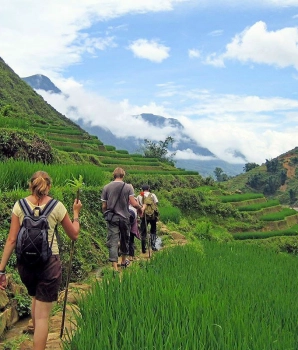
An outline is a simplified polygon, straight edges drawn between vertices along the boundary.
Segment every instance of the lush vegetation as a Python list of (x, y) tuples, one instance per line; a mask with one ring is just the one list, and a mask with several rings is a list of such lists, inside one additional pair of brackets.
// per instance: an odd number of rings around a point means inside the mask
[(296, 317), (298, 310), (298, 304), (292, 302), (296, 299), (297, 269), (298, 260), (290, 256), (281, 255), (264, 248), (230, 243), (228, 246), (212, 242), (206, 242), (202, 245), (193, 245), (185, 247), (177, 247), (171, 251), (166, 251), (157, 255), (148, 263), (140, 263), (140, 267), (126, 271), (120, 279), (107, 274), (100, 283), (95, 283), (91, 293), (79, 303), (80, 313), (76, 315), (79, 326), (70, 343), (65, 345), (65, 349), (107, 349), (251, 349), (295, 349), (297, 345), (296, 324)]

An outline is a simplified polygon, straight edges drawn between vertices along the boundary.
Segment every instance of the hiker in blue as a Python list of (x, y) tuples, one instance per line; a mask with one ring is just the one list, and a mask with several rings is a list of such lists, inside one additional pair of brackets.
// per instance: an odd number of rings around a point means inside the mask
[[(28, 294), (32, 297), (32, 301), (31, 312), (34, 330), (33, 343), (33, 350), (45, 350), (48, 333), (48, 322), (53, 302), (58, 300), (58, 294), (62, 278), (62, 266), (59, 256), (59, 252), (55, 230), (56, 225), (60, 222), (68, 237), (74, 241), (78, 239), (80, 227), (79, 219), (79, 215), (82, 205), (80, 200), (75, 199), (73, 206), (73, 220), (72, 222), (67, 211), (63, 203), (52, 199), (49, 195), (52, 181), (48, 174), (43, 171), (37, 171), (31, 178), (29, 182), (29, 189), (32, 193), (24, 199), (24, 203), (32, 213), (43, 213), (45, 208), (54, 203), (47, 217), (47, 222), (48, 244), (53, 252), (46, 262), (42, 263), (40, 259), (39, 264), (30, 265), (25, 261), (18, 261), (17, 266), (22, 281), (28, 290)], [(2, 255), (0, 266), (0, 289), (4, 290), (7, 285), (5, 270), (7, 263), (15, 248), (19, 233), (21, 234), (25, 215), (18, 200), (14, 205), (12, 212), (10, 229)]]
[(130, 223), (129, 203), (136, 209), (141, 216), (143, 212), (143, 206), (138, 203), (134, 197), (134, 190), (131, 184), (126, 184), (123, 180), (126, 172), (118, 166), (113, 173), (114, 180), (104, 186), (101, 196), (102, 206), (102, 211), (107, 222), (107, 242), (106, 244), (109, 250), (109, 260), (112, 264), (114, 271), (118, 271), (118, 244), (120, 240), (121, 264), (120, 264), (122, 268), (126, 268), (130, 263), (129, 259), (127, 259), (127, 255), (129, 255)]
[(158, 216), (158, 206), (157, 208), (158, 201), (157, 196), (153, 193), (150, 192), (150, 186), (146, 184), (142, 186), (142, 192), (138, 195), (137, 200), (139, 204), (143, 206), (144, 210), (143, 216), (141, 216), (141, 225), (140, 223), (141, 239), (142, 253), (146, 253), (146, 243), (148, 227), (150, 224), (150, 235), (151, 247), (153, 251), (157, 251), (156, 244), (156, 236)]

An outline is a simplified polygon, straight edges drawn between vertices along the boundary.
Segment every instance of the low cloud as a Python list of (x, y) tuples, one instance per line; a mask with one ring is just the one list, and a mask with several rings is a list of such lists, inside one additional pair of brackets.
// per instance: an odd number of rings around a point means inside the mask
[(216, 158), (209, 156), (200, 155), (196, 154), (190, 149), (185, 149), (187, 150), (180, 150), (176, 151), (176, 153), (174, 157), (174, 159), (179, 160), (195, 160), (206, 161), (215, 160)]
[[(137, 116), (143, 113), (150, 113), (168, 118), (175, 118), (183, 125), (185, 134), (199, 145), (208, 149), (217, 157), (230, 163), (244, 163), (243, 159), (236, 156), (232, 149), (243, 154), (247, 162), (255, 162), (261, 164), (267, 159), (273, 158), (296, 147), (296, 137), (298, 130), (296, 112), (298, 101), (280, 98), (274, 99), (263, 99), (252, 96), (216, 95), (206, 91), (175, 92), (188, 97), (188, 107), (180, 110), (172, 110), (164, 105), (159, 105), (154, 102), (144, 105), (131, 105), (127, 99), (119, 102), (106, 99), (85, 89), (82, 85), (71, 79), (65, 80), (55, 80), (56, 85), (65, 93), (59, 95), (38, 91), (52, 106), (65, 115), (75, 121), (81, 118), (92, 125), (108, 128), (118, 137), (125, 137), (134, 136), (155, 141), (165, 140), (168, 135), (178, 139), (179, 135), (176, 129), (169, 125), (165, 128), (155, 127), (146, 122), (142, 118)], [(196, 154), (192, 150), (178, 149), (175, 158), (181, 159), (213, 160), (211, 158)], [(164, 88), (168, 88), (168, 84), (165, 84)], [(283, 118), (276, 118), (279, 114)]]

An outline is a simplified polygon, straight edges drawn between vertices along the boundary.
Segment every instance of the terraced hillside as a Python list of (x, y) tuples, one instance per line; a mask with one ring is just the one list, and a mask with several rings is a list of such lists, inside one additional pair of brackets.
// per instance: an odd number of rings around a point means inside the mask
[(264, 239), (277, 236), (294, 236), (298, 235), (298, 214), (296, 210), (283, 206), (282, 206), (278, 200), (267, 200), (263, 194), (247, 193), (249, 194), (235, 194), (222, 197), (222, 201), (225, 203), (231, 203), (232, 206), (237, 208), (241, 212), (246, 213), (252, 216), (261, 223), (261, 227), (260, 231), (250, 232), (233, 232), (233, 237), (238, 240), (253, 239)]
[[(130, 155), (126, 150), (117, 150), (112, 146), (106, 146), (95, 136), (91, 135), (69, 119), (57, 111), (51, 106), (25, 82), (0, 58), (0, 133), (2, 146), (0, 154), (4, 154), (6, 149), (11, 148), (17, 137), (19, 144), (25, 143), (36, 134), (53, 149), (55, 156), (46, 158), (52, 161), (60, 163), (90, 163), (109, 170), (117, 166), (121, 166), (133, 173), (136, 171), (141, 171), (149, 173), (157, 173), (161, 174), (178, 173), (182, 175), (197, 174), (197, 171), (185, 171), (153, 158), (145, 158), (140, 155)], [(8, 154), (15, 159), (24, 157), (24, 148)], [(34, 148), (38, 142), (31, 141), (29, 147)], [(32, 133), (33, 136), (21, 136), (23, 132)]]
[(285, 153), (276, 158), (270, 160), (266, 160), (266, 162), (260, 166), (258, 166), (247, 172), (236, 176), (230, 179), (224, 183), (224, 187), (230, 192), (240, 191), (244, 193), (251, 192), (261, 192), (268, 198), (276, 198), (283, 204), (293, 207), (298, 207), (298, 178), (297, 174), (298, 160), (298, 147)]

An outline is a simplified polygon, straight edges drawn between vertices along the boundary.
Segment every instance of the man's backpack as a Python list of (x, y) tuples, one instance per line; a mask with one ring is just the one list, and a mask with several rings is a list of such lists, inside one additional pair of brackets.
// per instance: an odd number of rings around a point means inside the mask
[[(29, 266), (34, 266), (38, 264), (42, 264), (48, 261), (52, 254), (52, 248), (54, 233), (52, 239), (50, 247), (48, 240), (48, 234), (49, 224), (47, 218), (58, 202), (57, 200), (51, 199), (46, 205), (42, 211), (38, 206), (32, 210), (25, 199), (20, 199), (19, 202), (20, 206), (24, 213), (24, 218), (20, 229), (18, 233), (16, 245), (16, 251), (17, 261), (22, 264)], [(38, 211), (40, 215), (35, 215), (36, 211)]]
[(150, 193), (149, 192), (148, 196), (144, 196), (143, 201), (144, 204), (146, 204), (146, 207), (144, 213), (146, 214), (146, 218), (150, 220), (158, 219), (157, 218), (158, 212), (156, 203), (155, 203), (153, 195)]

